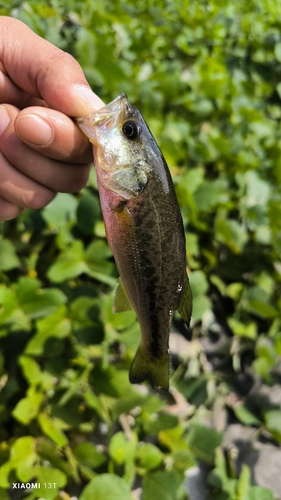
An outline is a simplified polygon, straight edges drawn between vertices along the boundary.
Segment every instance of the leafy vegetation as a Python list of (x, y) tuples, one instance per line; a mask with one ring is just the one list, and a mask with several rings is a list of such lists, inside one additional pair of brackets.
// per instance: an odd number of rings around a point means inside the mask
[(199, 462), (208, 468), (207, 493), (212, 500), (273, 500), (271, 489), (255, 485), (248, 464), (238, 472), (231, 453), (223, 444), (223, 435), (229, 423), (239, 423), (253, 430), (253, 441), (260, 436), (278, 448), (281, 442), (281, 411), (279, 405), (266, 398), (250, 398), (255, 383), (272, 390), (280, 385), (281, 324), (281, 9), (279, 0), (232, 1), (164, 0), (136, 2), (132, 0), (95, 0), (61, 2), (33, 0), (22, 3), (1, 1), (0, 13), (21, 19), (40, 35), (73, 55), (81, 64), (94, 91), (107, 103), (123, 91), (146, 118), (171, 168), (186, 229), (187, 251), (194, 305), (191, 339), (176, 315), (173, 331), (177, 328), (185, 338), (185, 349), (172, 349), (171, 395), (164, 401), (145, 387), (131, 386), (128, 381), (128, 370), (139, 341), (139, 327), (133, 312), (114, 315), (111, 308), (117, 272), (105, 238), (94, 171), (86, 188), (76, 195), (60, 194), (44, 210), (27, 212), (15, 221), (5, 223), (0, 244), (0, 495), (3, 500), (12, 498), (12, 482), (40, 483), (41, 489), (30, 489), (25, 499), (67, 499), (76, 494), (82, 499), (136, 499), (142, 488), (142, 499), (185, 500), (188, 495), (183, 485), (186, 471)]

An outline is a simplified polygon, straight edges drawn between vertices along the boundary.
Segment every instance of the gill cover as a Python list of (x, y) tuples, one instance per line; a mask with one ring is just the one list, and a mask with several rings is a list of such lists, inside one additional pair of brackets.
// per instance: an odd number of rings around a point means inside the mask
[(94, 156), (98, 171), (99, 178), (106, 188), (127, 199), (135, 197), (142, 192), (148, 181), (149, 173), (151, 169), (148, 159), (144, 141), (143, 130), (146, 126), (139, 112), (129, 104), (125, 94), (121, 94), (114, 101), (100, 109), (92, 112), (88, 115), (82, 118), (76, 120), (79, 127), (94, 145)]

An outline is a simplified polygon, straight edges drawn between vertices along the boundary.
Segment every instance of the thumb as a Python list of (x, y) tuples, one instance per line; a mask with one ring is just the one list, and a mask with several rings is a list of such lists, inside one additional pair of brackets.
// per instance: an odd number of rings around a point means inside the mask
[(49, 107), (60, 111), (69, 116), (76, 117), (83, 116), (91, 110), (101, 108), (104, 104), (100, 98), (90, 89), (81, 67), (71, 55), (61, 50), (37, 35), (21, 21), (0, 15), (0, 63), (9, 79), (21, 89), (35, 97), (43, 99)]

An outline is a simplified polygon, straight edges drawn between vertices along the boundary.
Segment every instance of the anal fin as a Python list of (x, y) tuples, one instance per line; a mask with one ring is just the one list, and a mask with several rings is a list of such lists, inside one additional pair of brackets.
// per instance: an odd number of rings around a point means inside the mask
[(115, 313), (128, 311), (133, 310), (133, 308), (127, 295), (122, 282), (121, 278), (119, 277), (117, 281), (117, 285), (113, 302), (113, 312)]

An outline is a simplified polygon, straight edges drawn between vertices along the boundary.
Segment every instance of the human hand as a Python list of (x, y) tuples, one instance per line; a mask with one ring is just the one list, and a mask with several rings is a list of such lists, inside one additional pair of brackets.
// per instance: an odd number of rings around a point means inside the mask
[(55, 196), (57, 192), (77, 192), (87, 183), (92, 157), (92, 149), (87, 139), (70, 118), (84, 116), (92, 110), (102, 107), (104, 103), (92, 92), (79, 65), (74, 58), (38, 36), (20, 21), (8, 17), (0, 16), (0, 220), (9, 220), (21, 214), (25, 208), (37, 209), (46, 206)]

